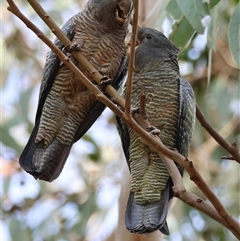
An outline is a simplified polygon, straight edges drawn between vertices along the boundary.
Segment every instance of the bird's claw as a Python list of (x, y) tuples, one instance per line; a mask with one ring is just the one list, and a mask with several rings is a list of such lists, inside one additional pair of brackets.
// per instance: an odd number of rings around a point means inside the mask
[(150, 126), (147, 127), (146, 130), (153, 135), (155, 135), (159, 136), (161, 132), (160, 131), (160, 130), (155, 127), (150, 125)]
[(100, 81), (99, 87), (104, 88), (108, 85), (111, 84), (112, 84), (113, 80), (112, 82), (112, 79), (110, 79), (106, 76), (104, 76)]
[(64, 47), (63, 50), (64, 53), (69, 52), (70, 53), (74, 51), (81, 51), (81, 47), (80, 46), (77, 42), (73, 42), (72, 44)]
[(131, 111), (132, 115), (136, 114), (134, 113), (139, 113), (139, 107), (134, 107), (136, 108), (132, 108)]
[(73, 42), (69, 47), (69, 52), (77, 51), (81, 51), (81, 47), (80, 46), (77, 42)]

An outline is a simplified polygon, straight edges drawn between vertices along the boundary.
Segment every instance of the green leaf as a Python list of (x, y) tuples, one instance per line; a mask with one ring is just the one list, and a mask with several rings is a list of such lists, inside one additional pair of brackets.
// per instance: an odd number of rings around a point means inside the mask
[(170, 1), (167, 6), (166, 9), (166, 10), (173, 18), (174, 19), (180, 19), (183, 14), (176, 1), (177, 0), (170, 0)]
[(195, 31), (194, 30), (186, 18), (186, 17), (183, 16), (180, 20), (180, 21), (176, 23), (173, 27), (173, 29), (172, 33), (171, 33), (169, 38), (176, 46), (180, 47), (184, 47), (189, 41), (193, 35)]
[(18, 111), (19, 109), (19, 114), (21, 117), (23, 121), (28, 121), (28, 117), (27, 113), (29, 112), (29, 106), (31, 97), (33, 92), (33, 88), (30, 88), (25, 91), (26, 92), (21, 93), (21, 97), (20, 95), (18, 106), (19, 106)]
[(209, 7), (210, 9), (214, 7), (214, 6), (220, 2), (220, 0), (210, 0)]
[(32, 240), (31, 233), (30, 229), (25, 227), (24, 226), (23, 222), (16, 219), (11, 219), (9, 224), (9, 228), (11, 236), (11, 240), (28, 241)]
[(21, 116), (22, 115), (17, 112), (13, 117), (0, 125), (0, 130), (2, 134), (2, 140), (1, 140), (4, 145), (13, 149), (17, 152), (18, 155), (20, 155), (22, 151), (23, 147), (17, 143), (16, 139), (13, 133), (11, 135), (9, 130), (13, 127), (19, 125), (22, 121)]
[(230, 50), (238, 66), (239, 68), (240, 66), (240, 50), (239, 52), (240, 44), (240, 3), (238, 3), (231, 17), (229, 24), (228, 39)]
[(169, 2), (169, 0), (165, 0), (161, 6), (161, 8), (158, 14), (157, 23), (156, 22), (157, 26), (161, 26), (166, 16), (166, 8)]
[(202, 18), (207, 15), (209, 15), (208, 7), (207, 4), (200, 0), (177, 0), (177, 3), (179, 7), (193, 28), (194, 29), (199, 33), (202, 34), (204, 33), (204, 28), (201, 22)]
[(215, 50), (216, 48), (216, 44), (217, 28), (217, 13), (218, 13), (216, 8), (215, 8), (210, 11), (211, 13), (211, 21), (208, 28), (207, 39), (207, 46), (211, 49)]
[(88, 155), (88, 156), (92, 161), (96, 162), (100, 160), (101, 154), (101, 150), (98, 145), (95, 141), (90, 135), (86, 134), (81, 138), (84, 140), (92, 144), (94, 149), (93, 152)]
[(19, 145), (14, 138), (10, 135), (9, 130), (9, 128), (7, 124), (6, 125), (2, 125), (0, 128), (0, 130), (2, 134), (2, 138), (1, 142), (7, 147), (9, 147), (13, 149), (17, 152), (17, 153), (19, 156), (22, 151), (22, 146)]

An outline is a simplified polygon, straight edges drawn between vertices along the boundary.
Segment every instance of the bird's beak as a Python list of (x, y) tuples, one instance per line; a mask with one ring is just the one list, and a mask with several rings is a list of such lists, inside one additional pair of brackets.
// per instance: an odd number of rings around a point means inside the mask
[[(125, 38), (125, 46), (128, 47), (127, 51), (127, 55), (131, 54), (130, 53), (131, 44), (132, 40), (132, 33), (129, 33)], [(135, 50), (139, 44), (139, 42), (136, 38), (135, 46)]]
[[(129, 47), (130, 48), (132, 40), (132, 33), (129, 33), (125, 38), (125, 46)], [(136, 48), (139, 44), (139, 43), (138, 39), (136, 39), (135, 46)]]
[(125, 1), (121, 1), (118, 5), (117, 10), (116, 8), (116, 13), (117, 21), (122, 24), (124, 24), (128, 19), (130, 14), (131, 14), (133, 6), (132, 5), (132, 1), (127, 0)]

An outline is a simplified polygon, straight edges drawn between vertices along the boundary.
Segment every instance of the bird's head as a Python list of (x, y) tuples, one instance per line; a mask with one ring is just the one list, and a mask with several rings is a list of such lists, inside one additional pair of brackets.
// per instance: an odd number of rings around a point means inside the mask
[[(135, 42), (136, 50), (135, 65), (140, 68), (141, 68), (152, 61), (161, 61), (170, 60), (168, 59), (176, 60), (179, 52), (179, 49), (163, 34), (155, 29), (143, 27), (138, 27), (136, 38), (136, 44)], [(131, 42), (131, 34), (128, 34), (126, 38), (125, 39), (125, 45), (130, 46)]]
[(133, 8), (133, 4), (132, 0), (89, 0), (87, 7), (90, 12), (99, 23), (107, 28), (111, 30), (112, 28), (121, 27), (126, 24), (128, 24), (130, 20), (131, 14)]
[[(157, 30), (151, 28), (143, 27), (138, 27), (135, 46), (138, 47), (146, 49), (155, 49), (155, 51), (168, 53), (171, 55), (177, 55), (179, 52), (179, 50), (164, 34)], [(131, 44), (131, 33), (130, 33), (126, 36), (125, 41), (125, 45), (129, 47)]]

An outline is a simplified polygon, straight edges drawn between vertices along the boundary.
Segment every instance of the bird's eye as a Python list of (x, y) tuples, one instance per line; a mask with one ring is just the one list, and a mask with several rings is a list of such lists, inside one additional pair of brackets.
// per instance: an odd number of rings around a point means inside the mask
[(146, 38), (149, 39), (153, 38), (152, 37), (152, 36), (148, 34)]

